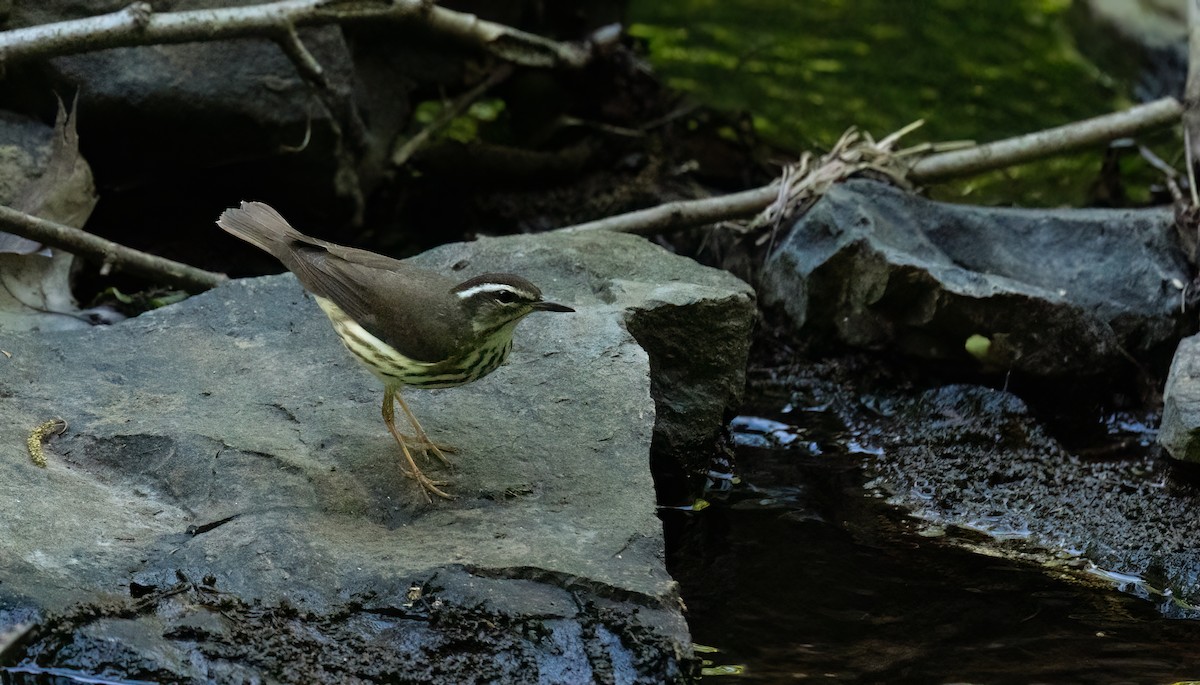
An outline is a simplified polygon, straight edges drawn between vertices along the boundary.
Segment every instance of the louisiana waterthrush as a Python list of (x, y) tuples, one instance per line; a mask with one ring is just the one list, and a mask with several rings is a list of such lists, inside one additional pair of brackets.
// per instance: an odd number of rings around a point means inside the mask
[[(528, 280), (512, 274), (487, 273), (462, 282), (379, 254), (315, 239), (298, 232), (272, 207), (258, 202), (243, 202), (240, 208), (227, 209), (216, 222), (221, 228), (277, 257), (314, 296), (347, 349), (385, 384), (382, 413), (388, 429), (397, 441), (410, 469), (407, 474), (419, 483), (427, 500), (434, 496), (453, 498), (438, 486), (447, 484), (424, 475), (411, 454), (410, 445), (449, 464), (443, 452), (452, 451), (431, 441), (399, 393), (405, 387), (444, 388), (467, 384), (492, 372), (505, 361), (511, 349), (514, 328), (521, 319), (534, 311), (573, 312), (570, 307), (543, 300), (540, 290)], [(401, 434), (394, 425), (394, 403), (398, 403), (416, 434), (415, 438)]]

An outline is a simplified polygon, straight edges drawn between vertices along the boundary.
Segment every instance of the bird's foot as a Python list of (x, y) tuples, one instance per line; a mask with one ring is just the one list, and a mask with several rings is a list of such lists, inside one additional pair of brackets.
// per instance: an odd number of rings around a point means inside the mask
[(452, 447), (447, 449), (448, 446), (443, 446), (431, 441), (418, 443), (428, 457), (431, 454), (446, 467), (453, 469), (453, 464), (443, 452), (448, 451), (452, 453), (455, 451)]
[(431, 495), (435, 495), (440, 498), (448, 500), (455, 500), (455, 496), (449, 494), (439, 487), (447, 485), (449, 481), (431, 479), (427, 476), (418, 468), (413, 467), (416, 470), (403, 470), (404, 475), (415, 480), (421, 488), (426, 500), (431, 503), (432, 499)]
[(454, 454), (458, 451), (455, 447), (434, 441), (428, 439), (420, 436), (411, 436), (407, 434), (401, 434), (407, 444), (418, 448), (426, 452), (435, 451), (435, 456), (449, 466), (449, 462), (445, 460), (444, 453)]
[(421, 451), (427, 458), (432, 457), (437, 459), (444, 466), (448, 468), (453, 468), (453, 464), (448, 457), (444, 456), (446, 452), (455, 453), (457, 450), (451, 446), (445, 445), (429, 440), (411, 436), (402, 433), (397, 440), (402, 446), (406, 445), (411, 448)]
[[(382, 413), (387, 428), (400, 447), (409, 469), (404, 471), (405, 475), (416, 480), (421, 487), (427, 501), (432, 503), (431, 494), (450, 501), (455, 498), (439, 488), (449, 481), (436, 481), (425, 476), (414, 460), (409, 445), (422, 451), (427, 456), (431, 453), (446, 466), (451, 466), (451, 462), (445, 457), (443, 450), (453, 452), (452, 448), (440, 446), (429, 438), (407, 406), (396, 392), (395, 388), (387, 386), (385, 390)], [(398, 431), (394, 422), (394, 404), (399, 404), (404, 411), (411, 425), (417, 433), (417, 437), (407, 436)]]

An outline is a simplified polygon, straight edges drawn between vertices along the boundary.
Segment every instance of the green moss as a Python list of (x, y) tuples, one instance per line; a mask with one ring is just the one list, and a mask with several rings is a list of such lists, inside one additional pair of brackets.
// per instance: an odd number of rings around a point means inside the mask
[[(796, 151), (828, 149), (851, 124), (879, 138), (919, 118), (927, 124), (904, 140), (909, 145), (925, 141), (970, 140), (985, 142), (1067, 123), (1121, 109), (1130, 105), (1096, 68), (1079, 55), (1064, 25), (1069, 0), (1008, 0), (1000, 3), (959, 0), (750, 0), (735, 3), (702, 0), (633, 3), (631, 33), (648, 41), (653, 62), (672, 87), (692, 92), (704, 102), (722, 109), (751, 111), (761, 136)], [(1033, 205), (1081, 204), (1100, 165), (1099, 151), (983, 176), (940, 189), (941, 197), (984, 203), (1013, 203)]]

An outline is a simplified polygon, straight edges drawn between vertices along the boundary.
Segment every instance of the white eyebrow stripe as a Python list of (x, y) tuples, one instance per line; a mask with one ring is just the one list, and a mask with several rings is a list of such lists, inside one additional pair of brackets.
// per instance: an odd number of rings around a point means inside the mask
[(483, 283), (455, 293), (460, 299), (468, 299), (480, 293), (490, 293), (509, 292), (525, 299), (536, 299), (532, 294), (507, 284), (493, 283)]

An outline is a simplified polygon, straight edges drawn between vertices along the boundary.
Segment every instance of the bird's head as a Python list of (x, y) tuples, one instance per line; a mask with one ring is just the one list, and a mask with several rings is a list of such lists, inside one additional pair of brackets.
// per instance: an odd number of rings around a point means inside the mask
[(456, 286), (452, 292), (459, 300), (470, 321), (476, 335), (486, 337), (505, 328), (509, 329), (525, 316), (535, 311), (558, 312), (573, 312), (573, 308), (544, 300), (540, 289), (526, 279), (512, 274), (488, 273), (470, 279)]

